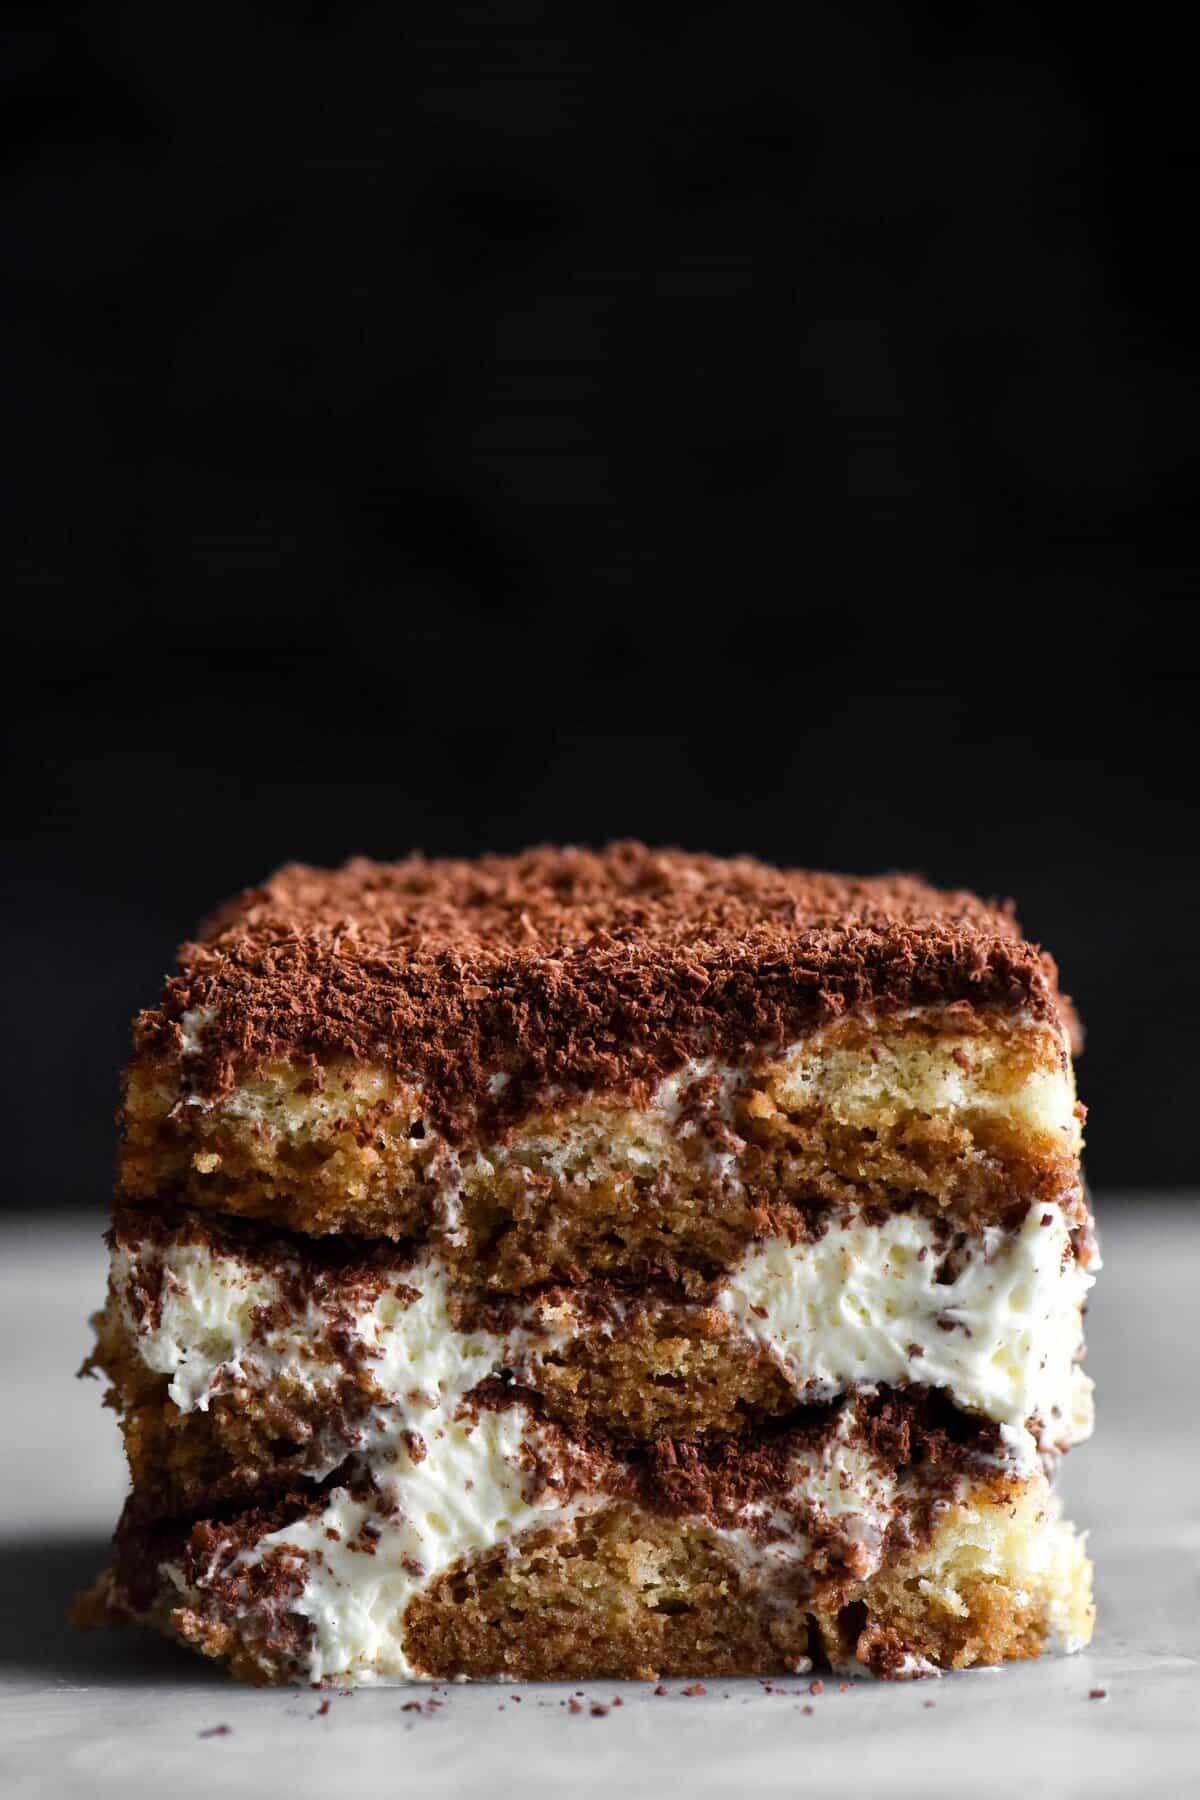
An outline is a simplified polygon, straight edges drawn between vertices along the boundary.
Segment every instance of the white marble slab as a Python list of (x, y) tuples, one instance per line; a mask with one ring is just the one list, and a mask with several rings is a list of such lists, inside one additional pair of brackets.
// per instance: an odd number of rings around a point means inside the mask
[[(280, 1796), (552, 1796), (764, 1795), (1145, 1796), (1200, 1795), (1200, 1432), (1195, 1393), (1200, 1287), (1200, 1201), (1133, 1199), (1098, 1207), (1106, 1265), (1089, 1314), (1090, 1368), (1098, 1383), (1098, 1436), (1067, 1460), (1064, 1484), (1073, 1518), (1089, 1528), (1098, 1572), (1099, 1627), (1093, 1648), (1077, 1658), (901, 1685), (860, 1682), (810, 1699), (803, 1683), (709, 1682), (707, 1695), (657, 1697), (640, 1685), (589, 1684), (582, 1712), (568, 1713), (565, 1688), (487, 1687), (443, 1689), (432, 1717), (402, 1710), (429, 1689), (334, 1695), (325, 1715), (311, 1692), (242, 1690), (200, 1659), (136, 1632), (74, 1636), (63, 1619), (70, 1595), (99, 1568), (124, 1485), (117, 1430), (95, 1384), (71, 1380), (89, 1342), (85, 1319), (102, 1295), (103, 1261), (98, 1222), (12, 1223), (0, 1230), (0, 1388), (4, 1451), (0, 1483), (0, 1790), (6, 1796), (160, 1795), (172, 1800)], [(595, 1717), (590, 1705), (624, 1702)]]

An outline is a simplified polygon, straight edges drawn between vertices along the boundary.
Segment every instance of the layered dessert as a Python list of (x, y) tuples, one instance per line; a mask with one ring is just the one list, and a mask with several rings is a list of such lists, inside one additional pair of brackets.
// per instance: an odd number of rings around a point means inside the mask
[(540, 850), (511, 858), (287, 869), (224, 908), (181, 956), (157, 1008), (139, 1017), (125, 1085), (109, 1286), (94, 1353), (124, 1431), (132, 1488), (90, 1614), (156, 1624), (255, 1681), (363, 1683), (463, 1676), (534, 1679), (754, 1673), (849, 1665), (893, 1678), (1077, 1647), (1091, 1635), (1090, 1566), (1051, 1489), (1058, 1458), (1091, 1429), (1090, 1384), (1081, 1369), (1083, 1310), (1096, 1267), (1071, 1061), (1076, 1025), (1049, 958), (1023, 939), (1010, 911), (905, 878), (853, 880), (622, 844), (603, 852)]

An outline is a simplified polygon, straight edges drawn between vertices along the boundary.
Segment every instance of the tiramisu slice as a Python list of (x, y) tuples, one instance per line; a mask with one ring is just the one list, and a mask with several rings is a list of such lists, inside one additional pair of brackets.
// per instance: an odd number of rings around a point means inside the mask
[(511, 859), (287, 870), (222, 911), (140, 1022), (126, 1083), (119, 1201), (96, 1356), (121, 1417), (134, 1486), (95, 1610), (155, 1621), (256, 1680), (381, 1681), (424, 1675), (559, 1677), (767, 1672), (830, 1659), (894, 1676), (1075, 1646), (1090, 1635), (1090, 1570), (1047, 1485), (1058, 1455), (1091, 1429), (1080, 1320), (1094, 1265), (1070, 1058), (1071, 1015), (1048, 959), (1022, 940), (1010, 913), (906, 879), (852, 881), (621, 845), (601, 854), (544, 850)]

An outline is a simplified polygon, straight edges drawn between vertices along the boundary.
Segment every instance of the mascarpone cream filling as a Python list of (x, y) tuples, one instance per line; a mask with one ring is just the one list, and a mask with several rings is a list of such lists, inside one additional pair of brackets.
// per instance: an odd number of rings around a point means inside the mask
[[(308, 1622), (311, 1634), (296, 1674), (307, 1681), (395, 1682), (419, 1675), (405, 1649), (404, 1617), (411, 1600), (460, 1560), (513, 1541), (534, 1527), (566, 1530), (580, 1515), (611, 1503), (606, 1491), (587, 1491), (586, 1475), (564, 1476), (548, 1434), (522, 1404), (477, 1412), (460, 1404), (480, 1380), (507, 1367), (536, 1383), (537, 1360), (579, 1333), (584, 1320), (568, 1295), (532, 1300), (507, 1332), (456, 1330), (447, 1273), (436, 1255), (425, 1255), (359, 1306), (338, 1304), (339, 1333), (350, 1332), (381, 1397), (353, 1445), (355, 1468), (369, 1480), (334, 1489), (320, 1512), (265, 1536), (221, 1572), (236, 1582), (268, 1557), (295, 1574), (286, 1609)], [(842, 1215), (811, 1243), (767, 1240), (752, 1246), (715, 1298), (737, 1328), (779, 1362), (803, 1402), (909, 1380), (944, 1387), (958, 1404), (1002, 1426), (1005, 1465), (1015, 1474), (1034, 1475), (1039, 1444), (1061, 1446), (1087, 1433), (1089, 1384), (1078, 1368), (1081, 1305), (1094, 1277), (1075, 1262), (1063, 1216), (1056, 1207), (1035, 1207), (1012, 1235), (991, 1229), (956, 1246), (949, 1262), (936, 1223), (913, 1211), (878, 1220)], [(284, 1374), (320, 1392), (341, 1370), (331, 1352), (329, 1299), (297, 1298), (297, 1283), (228, 1251), (181, 1239), (114, 1247), (112, 1278), (125, 1325), (147, 1367), (168, 1377), (170, 1397), (182, 1411), (205, 1410), (217, 1392)], [(797, 1452), (790, 1482), (778, 1495), (712, 1527), (764, 1593), (791, 1605), (786, 1575), (803, 1569), (833, 1528), (845, 1566), (861, 1579), (878, 1569), (889, 1524), (915, 1476), (883, 1467), (857, 1438), (853, 1403), (819, 1447)], [(164, 1570), (189, 1605), (199, 1598), (178, 1567)], [(329, 1448), (326, 1474), (347, 1456), (344, 1439)], [(136, 1297), (156, 1293), (149, 1310)]]
[[(286, 1600), (286, 1611), (309, 1622), (311, 1637), (296, 1674), (312, 1684), (338, 1677), (366, 1685), (396, 1682), (421, 1676), (406, 1654), (403, 1625), (409, 1602), (459, 1560), (510, 1541), (534, 1526), (567, 1526), (582, 1513), (607, 1504), (606, 1493), (573, 1493), (562, 1479), (540, 1474), (535, 1461), (544, 1434), (522, 1405), (468, 1419), (444, 1417), (413, 1446), (397, 1440), (385, 1454), (367, 1459), (373, 1489), (359, 1498), (347, 1488), (335, 1489), (321, 1512), (269, 1534), (243, 1552), (222, 1572), (235, 1582), (270, 1557), (295, 1570), (303, 1586)], [(163, 1568), (185, 1602), (196, 1603), (197, 1593), (174, 1564)]]
[[(1065, 1219), (1057, 1206), (1036, 1206), (1014, 1234), (990, 1228), (952, 1249), (949, 1260), (936, 1223), (916, 1211), (879, 1220), (844, 1214), (811, 1243), (772, 1238), (753, 1245), (717, 1291), (716, 1302), (743, 1335), (775, 1358), (802, 1403), (828, 1401), (851, 1389), (911, 1382), (945, 1389), (957, 1405), (1003, 1427), (1015, 1459), (1031, 1464), (1038, 1449), (1064, 1449), (1090, 1432), (1090, 1383), (1080, 1368), (1082, 1306), (1095, 1276), (1074, 1258)], [(248, 1382), (262, 1388), (281, 1375), (319, 1392), (337, 1378), (347, 1341), (357, 1348), (380, 1400), (354, 1447), (366, 1451), (435, 1409), (449, 1414), (478, 1382), (507, 1368), (536, 1387), (538, 1362), (578, 1337), (585, 1327), (579, 1306), (563, 1293), (531, 1299), (506, 1332), (457, 1330), (446, 1271), (436, 1254), (426, 1253), (366, 1303), (338, 1308), (339, 1353), (333, 1353), (330, 1313), (311, 1297), (299, 1305), (280, 1277), (234, 1255), (185, 1240), (114, 1247), (111, 1285), (131, 1340), (146, 1367), (169, 1378), (169, 1396), (182, 1411), (206, 1410), (214, 1394)], [(158, 1302), (149, 1316), (136, 1300), (151, 1285)], [(332, 1446), (325, 1474), (347, 1453), (345, 1443)]]
[(1082, 1353), (1082, 1307), (1095, 1276), (1076, 1261), (1062, 1212), (1057, 1206), (1034, 1206), (1015, 1234), (987, 1226), (956, 1258), (944, 1263), (934, 1223), (919, 1213), (893, 1214), (881, 1223), (843, 1216), (811, 1244), (794, 1245), (779, 1237), (754, 1244), (728, 1279), (717, 1300), (748, 1336), (766, 1347), (806, 1400), (831, 1399), (849, 1387), (917, 1382), (946, 1390), (958, 1405), (1029, 1439), (1028, 1422), (1037, 1421), (1040, 1446), (1061, 1450), (1089, 1435), (1091, 1384), (1077, 1364)]

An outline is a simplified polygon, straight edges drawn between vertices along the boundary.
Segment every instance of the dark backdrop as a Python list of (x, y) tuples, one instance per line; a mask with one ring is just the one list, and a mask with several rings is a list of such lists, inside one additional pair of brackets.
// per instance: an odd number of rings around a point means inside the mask
[(1091, 1031), (1082, 1078), (1097, 1185), (1185, 1184), (1198, 1004), (1193, 492), (1188, 457), (1198, 361), (1181, 242), (1195, 191), (1184, 58), (1091, 19), (1085, 38), (1022, 9), (805, 7), (779, 32), (739, 10), (675, 16), (630, 37), (598, 6), (405, 7), (171, 7), (29, 8), (5, 42), (7, 352), (17, 639), (3, 721), (10, 738), (6, 981), (17, 1153), (5, 1170), (12, 1205), (101, 1204), (108, 1186), (115, 1079), (132, 1009), (151, 999), (175, 944), (220, 897), (286, 859), (451, 851), (626, 835), (858, 871), (903, 867), (1018, 899), (1028, 931), (1055, 951)]

